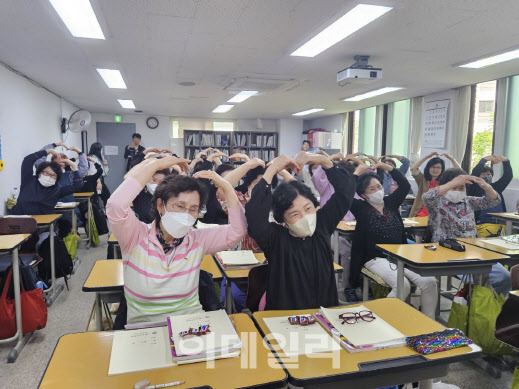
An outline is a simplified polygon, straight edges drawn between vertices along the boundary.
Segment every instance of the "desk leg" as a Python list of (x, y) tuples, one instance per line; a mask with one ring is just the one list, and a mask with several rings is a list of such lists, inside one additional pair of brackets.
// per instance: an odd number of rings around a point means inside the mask
[(225, 279), (225, 305), (226, 313), (231, 314), (233, 313), (233, 298), (232, 293), (231, 282), (227, 279)]
[(51, 306), (63, 289), (63, 285), (56, 286), (55, 260), (55, 256), (54, 237), (55, 233), (54, 226), (54, 222), (50, 224), (49, 238), (50, 240), (50, 248), (51, 270), (51, 280), (52, 284), (50, 288), (48, 289), (48, 293), (52, 292), (52, 294), (46, 298), (46, 302), (47, 306)]
[[(339, 233), (337, 230), (334, 232), (333, 239), (333, 243), (334, 257), (333, 259), (335, 263), (339, 264)], [(336, 287), (339, 287), (339, 276), (336, 272), (335, 276), (336, 280)]]
[(78, 233), (77, 228), (77, 216), (74, 208), (73, 210), (72, 208), (72, 230), (74, 234), (76, 234)]
[(422, 389), (432, 389), (433, 385), (433, 380), (431, 379), (427, 379), (429, 380), (423, 380), (419, 382), (419, 388)]
[(397, 298), (405, 302), (405, 298), (404, 294), (405, 290), (404, 285), (404, 263), (401, 261), (397, 259)]
[(442, 279), (441, 276), (436, 276), (437, 286), (437, 303), (435, 315), (436, 320), (440, 319), (441, 313), (441, 283)]
[(92, 241), (92, 233), (91, 229), (92, 225), (91, 223), (92, 211), (92, 205), (90, 199), (90, 198), (87, 200), (88, 204), (88, 214), (87, 219), (88, 217), (88, 232), (89, 230), (88, 237), (88, 242), (86, 248), (87, 249), (89, 249), (91, 247)]
[(102, 306), (101, 297), (100, 293), (96, 293), (95, 299), (96, 309), (96, 314), (95, 312), (96, 320), (96, 331), (102, 331)]
[(418, 244), (422, 243), (422, 236), (417, 234), (416, 236), (415, 234), (415, 242)]
[(506, 235), (512, 235), (512, 221), (506, 221)]

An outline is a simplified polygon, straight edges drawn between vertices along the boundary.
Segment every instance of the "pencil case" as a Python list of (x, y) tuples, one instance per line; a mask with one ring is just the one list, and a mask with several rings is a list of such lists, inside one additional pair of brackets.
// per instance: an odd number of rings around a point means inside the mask
[(421, 354), (426, 355), (438, 352), (445, 351), (455, 348), (467, 346), (473, 343), (463, 332), (458, 329), (445, 329), (447, 330), (426, 334), (406, 338), (407, 344), (416, 351)]

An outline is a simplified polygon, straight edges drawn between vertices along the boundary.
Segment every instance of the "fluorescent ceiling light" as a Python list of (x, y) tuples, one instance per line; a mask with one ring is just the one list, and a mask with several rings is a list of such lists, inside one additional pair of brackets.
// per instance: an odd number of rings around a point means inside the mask
[(98, 39), (105, 39), (100, 26), (89, 0), (50, 0), (52, 5), (66, 26), (74, 37)]
[(220, 105), (213, 110), (212, 112), (215, 113), (224, 113), (230, 111), (234, 106), (235, 105), (224, 104), (222, 105)]
[(314, 57), (325, 50), (337, 43), (378, 18), (393, 8), (373, 5), (359, 4), (335, 22), (307, 42), (290, 55), (295, 56)]
[(343, 101), (354, 102), (366, 99), (384, 94), (400, 90), (405, 88), (397, 87), (386, 87), (380, 89), (369, 92), (349, 98), (344, 99)]
[(471, 62), (467, 64), (461, 65), (458, 67), (467, 68), (481, 68), (493, 65), (515, 59), (519, 58), (519, 49), (515, 50), (496, 55), (488, 57)]
[(257, 91), (241, 91), (241, 92), (237, 94), (229, 100), (227, 101), (230, 103), (240, 103), (246, 100), (250, 97), (255, 95), (259, 92)]
[(296, 113), (293, 114), (293, 116), (302, 116), (311, 114), (317, 112), (323, 111), (325, 109), (319, 108), (315, 108), (311, 109), (303, 111)]
[(128, 89), (121, 74), (119, 70), (115, 69), (102, 69), (98, 68), (97, 70), (109, 88)]
[(123, 108), (130, 109), (135, 109), (135, 106), (133, 101), (132, 100), (118, 99), (118, 101)]

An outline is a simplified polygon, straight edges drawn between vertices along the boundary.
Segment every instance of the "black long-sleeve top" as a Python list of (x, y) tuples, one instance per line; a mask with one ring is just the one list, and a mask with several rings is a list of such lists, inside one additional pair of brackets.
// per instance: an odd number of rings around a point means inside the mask
[(361, 270), (365, 263), (374, 258), (382, 256), (381, 251), (375, 246), (378, 244), (401, 244), (407, 242), (402, 219), (400, 215), (399, 209), (410, 189), (410, 185), (406, 178), (396, 169), (392, 169), (389, 173), (398, 186), (394, 192), (384, 198), (384, 210), (382, 214), (368, 202), (363, 200), (353, 199), (352, 205), (350, 210), (356, 219), (356, 226), (353, 235), (351, 256), (350, 275), (349, 279), (351, 286), (356, 287), (359, 283), (359, 279)]
[(124, 159), (125, 159), (129, 160), (127, 162), (126, 171), (129, 171), (131, 167), (131, 163), (134, 158), (139, 155), (144, 153), (145, 148), (142, 146), (140, 144), (136, 150), (133, 146), (129, 148), (127, 146), (125, 149), (124, 155)]
[(94, 166), (96, 169), (96, 173), (92, 175), (83, 177), (83, 186), (82, 191), (85, 192), (94, 192), (96, 196), (97, 194), (97, 180), (101, 177), (103, 173), (103, 169), (101, 165), (99, 163), (95, 163)]
[(352, 174), (335, 164), (332, 168), (325, 170), (328, 179), (335, 191), (327, 203), (317, 211), (316, 229), (312, 236), (304, 238), (293, 237), (283, 225), (268, 221), (272, 202), (271, 186), (262, 178), (254, 188), (250, 200), (245, 207), (249, 235), (255, 240), (264, 252), (269, 264), (269, 275), (267, 288), (266, 309), (305, 309), (334, 306), (338, 304), (338, 298), (333, 265), (333, 258), (330, 242), (330, 237), (339, 222), (349, 209), (355, 192), (355, 180)]
[(44, 150), (40, 150), (25, 157), (22, 163), (21, 170), (21, 181), (20, 192), (17, 203), (13, 209), (13, 214), (18, 215), (32, 215), (51, 214), (55, 213), (54, 208), (60, 199), (81, 190), (83, 183), (78, 171), (73, 172), (73, 185), (59, 186), (57, 182), (54, 186), (46, 187), (42, 186), (38, 181), (38, 177), (33, 174), (33, 166), (36, 161), (48, 153)]
[[(481, 211), (476, 211), (475, 214), (476, 224), (488, 223), (495, 223), (492, 217), (486, 215), (489, 213), (493, 213), (506, 212), (506, 207), (503, 195), (504, 191), (510, 183), (513, 178), (513, 172), (510, 161), (503, 161), (503, 173), (502, 177), (491, 185), (495, 191), (499, 194), (501, 201), (497, 206)], [(471, 185), (467, 185), (467, 195), (479, 197), (485, 196), (485, 192), (478, 184), (473, 184)], [(474, 168), (472, 171), (472, 176), (480, 177), (487, 160), (482, 158)]]

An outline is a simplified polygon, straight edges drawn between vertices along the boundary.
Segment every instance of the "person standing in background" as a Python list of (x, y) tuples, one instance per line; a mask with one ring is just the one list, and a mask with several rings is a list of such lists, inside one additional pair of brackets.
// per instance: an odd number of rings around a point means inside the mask
[(126, 172), (130, 170), (132, 159), (139, 155), (139, 154), (143, 154), (145, 149), (141, 144), (140, 146), (141, 139), (141, 135), (138, 133), (133, 133), (132, 136), (133, 143), (129, 144), (125, 149), (124, 158), (127, 159)]
[(100, 165), (103, 169), (103, 173), (100, 178), (102, 187), (102, 190), (100, 196), (105, 207), (111, 194), (109, 190), (104, 181), (108, 174), (109, 169), (107, 160), (104, 157), (103, 152), (103, 148), (102, 144), (98, 142), (94, 142), (91, 146), (88, 155), (90, 157), (95, 161), (90, 166), (93, 170), (90, 174), (94, 174), (94, 164), (96, 163)]

